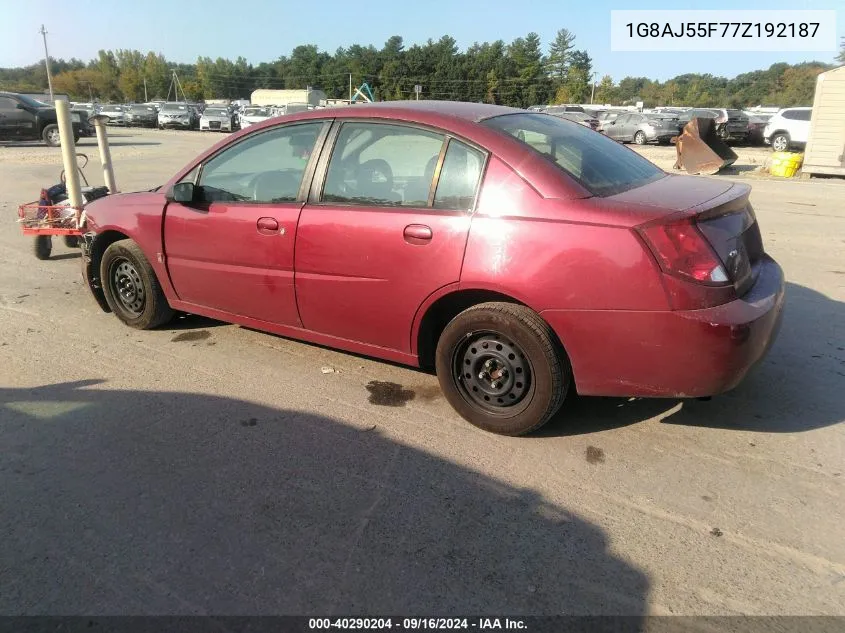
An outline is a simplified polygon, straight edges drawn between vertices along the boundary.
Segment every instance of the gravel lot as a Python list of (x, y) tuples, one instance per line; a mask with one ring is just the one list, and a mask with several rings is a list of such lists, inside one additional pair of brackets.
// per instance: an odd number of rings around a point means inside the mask
[[(845, 183), (833, 180), (785, 181), (734, 174), (753, 184), (752, 198), (768, 250), (782, 265), (789, 281), (787, 307), (780, 337), (768, 357), (737, 390), (708, 402), (574, 398), (541, 433), (515, 440), (478, 432), (451, 412), (432, 375), (193, 316), (154, 332), (134, 332), (100, 311), (81, 283), (79, 253), (56, 244), (52, 261), (38, 261), (14, 224), (17, 204), (35, 199), (41, 187), (58, 182), (59, 150), (25, 144), (0, 149), (0, 300), (0, 614), (580, 614), (845, 614), (845, 256)], [(125, 191), (155, 186), (223, 135), (122, 129), (111, 134), (118, 186)], [(95, 140), (83, 138), (79, 149), (93, 158), (87, 173), (93, 185), (102, 183)], [(640, 151), (666, 169), (672, 165), (675, 148), (648, 147)], [(737, 167), (762, 164), (768, 149), (741, 149)]]

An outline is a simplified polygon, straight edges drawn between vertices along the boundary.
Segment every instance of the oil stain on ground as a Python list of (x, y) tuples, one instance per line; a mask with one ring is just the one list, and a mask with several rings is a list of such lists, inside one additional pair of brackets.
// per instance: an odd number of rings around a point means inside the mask
[(593, 446), (588, 446), (586, 450), (586, 461), (592, 464), (601, 463), (605, 463), (605, 455), (603, 450), (597, 447)]
[(369, 394), (369, 402), (376, 405), (396, 407), (401, 407), (416, 397), (416, 392), (406, 389), (403, 386), (396, 383), (379, 381), (371, 381), (365, 386)]
[(211, 333), (206, 330), (199, 330), (195, 331), (188, 331), (177, 335), (171, 339), (171, 342), (186, 342), (203, 340), (211, 337)]

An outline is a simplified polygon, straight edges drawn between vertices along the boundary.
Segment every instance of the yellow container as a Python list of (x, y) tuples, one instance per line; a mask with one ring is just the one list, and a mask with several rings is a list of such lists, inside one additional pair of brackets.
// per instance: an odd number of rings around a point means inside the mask
[(774, 152), (772, 156), (769, 170), (771, 175), (775, 176), (788, 178), (793, 177), (800, 168), (803, 160), (803, 154), (791, 152)]

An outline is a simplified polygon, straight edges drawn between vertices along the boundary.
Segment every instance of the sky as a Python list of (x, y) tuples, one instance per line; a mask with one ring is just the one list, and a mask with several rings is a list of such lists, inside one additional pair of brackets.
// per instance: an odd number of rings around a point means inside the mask
[(837, 37), (845, 36), (845, 3), (841, 0), (737, 0), (730, 2), (687, 0), (521, 0), (317, 0), (313, 2), (282, 0), (124, 0), (108, 4), (98, 0), (42, 0), (35, 2), (0, 0), (0, 68), (33, 64), (44, 58), (40, 26), (46, 24), (50, 57), (92, 59), (99, 49), (129, 48), (163, 53), (168, 60), (191, 63), (199, 56), (236, 58), (242, 56), (252, 63), (274, 60), (301, 44), (313, 44), (329, 52), (355, 43), (380, 47), (392, 35), (402, 35), (406, 47), (448, 34), (455, 38), (462, 50), (475, 42), (500, 40), (509, 41), (533, 31), (539, 34), (546, 50), (558, 29), (565, 28), (576, 34), (575, 48), (585, 48), (592, 57), (598, 77), (608, 73), (617, 81), (627, 75), (663, 80), (685, 73), (707, 73), (729, 77), (780, 62), (794, 63), (815, 60), (831, 63), (837, 52), (743, 53), (697, 53), (611, 52), (609, 30), (611, 9), (837, 9)]

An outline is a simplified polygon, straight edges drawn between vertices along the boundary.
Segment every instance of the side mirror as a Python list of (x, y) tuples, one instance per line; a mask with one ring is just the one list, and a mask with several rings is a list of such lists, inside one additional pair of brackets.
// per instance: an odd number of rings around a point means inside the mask
[(182, 203), (190, 203), (194, 201), (195, 189), (195, 185), (190, 182), (181, 182), (175, 184), (170, 192), (166, 195), (167, 201)]
[(20, 109), (24, 110), (26, 109), (24, 105), (20, 103), (17, 103), (16, 105), (16, 109)]

